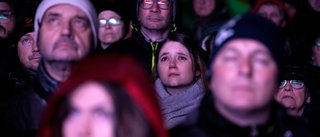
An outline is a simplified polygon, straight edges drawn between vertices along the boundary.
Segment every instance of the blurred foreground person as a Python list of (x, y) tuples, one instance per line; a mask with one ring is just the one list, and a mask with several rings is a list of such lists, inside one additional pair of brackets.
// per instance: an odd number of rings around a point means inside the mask
[(147, 74), (138, 62), (127, 56), (111, 55), (100, 55), (87, 58), (75, 66), (72, 70), (70, 76), (54, 95), (49, 103), (42, 120), (39, 137), (54, 137), (58, 136), (69, 137), (84, 136), (88, 135), (93, 136), (116, 137), (167, 137), (156, 96), (150, 80)]
[(313, 136), (299, 121), (287, 115), (282, 107), (274, 101), (274, 96), (278, 89), (281, 68), (284, 58), (282, 46), (281, 45), (285, 43), (280, 34), (281, 29), (268, 20), (260, 16), (252, 14), (246, 14), (235, 17), (224, 25), (218, 33), (211, 57), (211, 61), (209, 73), (210, 81), (209, 87), (211, 92), (205, 96), (199, 110), (190, 116), (188, 121), (170, 131), (174, 137), (191, 137), (232, 136), (239, 136), (243, 137), (250, 136), (256, 137), (265, 136)]

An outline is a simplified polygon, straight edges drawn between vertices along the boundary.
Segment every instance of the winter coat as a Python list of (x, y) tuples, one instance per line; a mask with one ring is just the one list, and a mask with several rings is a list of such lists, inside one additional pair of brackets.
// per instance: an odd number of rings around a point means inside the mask
[(279, 104), (275, 103), (272, 105), (271, 114), (269, 119), (266, 124), (248, 127), (242, 127), (235, 124), (229, 121), (224, 117), (214, 108), (213, 103), (213, 99), (211, 93), (207, 93), (201, 104), (199, 111), (193, 113), (189, 118), (187, 118), (191, 120), (186, 123), (182, 124), (172, 129), (170, 133), (172, 137), (311, 137), (315, 136), (310, 130), (306, 128), (301, 120), (288, 116), (283, 108)]

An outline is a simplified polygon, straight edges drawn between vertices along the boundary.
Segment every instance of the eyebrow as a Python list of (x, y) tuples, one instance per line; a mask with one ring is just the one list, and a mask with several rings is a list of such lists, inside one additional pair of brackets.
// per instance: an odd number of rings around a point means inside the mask
[[(189, 56), (185, 54), (186, 53), (180, 52), (175, 52), (179, 55), (180, 55)], [(165, 52), (161, 54), (159, 55), (161, 56), (170, 54), (169, 53), (169, 52)]]
[(22, 36), (21, 36), (20, 40), (22, 37), (31, 37), (31, 35), (27, 33), (28, 34), (26, 34)]
[(77, 15), (72, 18), (74, 18), (86, 20), (87, 20), (89, 19), (85, 16)]
[(61, 15), (58, 13), (49, 13), (45, 16), (44, 17), (44, 18), (53, 17), (59, 17)]

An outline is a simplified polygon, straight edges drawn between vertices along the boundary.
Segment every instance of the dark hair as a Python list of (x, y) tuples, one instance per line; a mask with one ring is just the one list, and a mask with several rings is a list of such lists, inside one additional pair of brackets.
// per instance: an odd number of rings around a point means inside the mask
[(159, 46), (155, 55), (155, 59), (156, 61), (155, 66), (153, 70), (154, 80), (159, 77), (157, 68), (158, 64), (159, 54), (164, 44), (170, 41), (175, 41), (181, 43), (187, 49), (191, 56), (192, 64), (195, 72), (196, 71), (200, 71), (200, 76), (196, 76), (196, 79), (201, 79), (203, 83), (203, 88), (208, 89), (208, 84), (205, 73), (206, 71), (206, 65), (204, 61), (206, 59), (205, 55), (208, 55), (204, 53), (205, 51), (201, 49), (201, 48), (197, 43), (197, 42), (192, 39), (187, 35), (183, 33), (175, 32), (170, 34), (169, 34), (164, 43)]
[[(106, 88), (109, 94), (110, 94), (115, 105), (115, 118), (114, 122), (115, 130), (114, 132), (116, 137), (151, 137), (156, 135), (151, 125), (144, 115), (140, 108), (136, 104), (129, 96), (125, 90), (118, 84), (106, 81), (94, 81)], [(70, 99), (73, 92), (69, 92), (69, 94), (63, 97), (62, 101), (58, 107), (56, 112), (58, 121), (54, 125), (52, 128), (53, 130), (53, 137), (62, 137), (62, 128), (63, 122), (67, 117), (70, 112), (71, 108)]]

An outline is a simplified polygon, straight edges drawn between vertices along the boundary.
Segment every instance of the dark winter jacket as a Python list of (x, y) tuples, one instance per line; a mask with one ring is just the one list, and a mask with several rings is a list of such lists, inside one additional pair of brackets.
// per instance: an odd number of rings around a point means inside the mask
[(29, 70), (22, 66), (19, 69), (11, 72), (9, 76), (11, 85), (12, 87), (10, 91), (11, 92), (10, 96), (7, 96), (6, 99), (2, 99), (0, 103), (0, 127), (4, 127), (4, 134), (9, 134), (13, 136), (35, 136), (36, 130), (39, 128), (40, 118), (44, 109), (46, 105), (46, 101), (39, 96), (33, 89), (34, 83), (36, 77), (36, 73)]
[(241, 127), (232, 123), (226, 119), (214, 108), (212, 95), (209, 92), (205, 97), (200, 107), (199, 111), (193, 113), (188, 122), (174, 128), (170, 131), (171, 137), (311, 137), (316, 136), (303, 126), (304, 125), (302, 121), (288, 116), (285, 112), (285, 110), (275, 103), (273, 104), (271, 112), (271, 116), (267, 123), (263, 125), (254, 126), (250, 127)]
[[(163, 44), (163, 40), (161, 40), (153, 42), (149, 39), (140, 31), (133, 30), (132, 33), (132, 38), (127, 39), (116, 44), (111, 44), (108, 50), (112, 53), (116, 53), (127, 54), (131, 55), (137, 59), (149, 74), (151, 74), (153, 61), (151, 60), (155, 59), (155, 57), (156, 52), (158, 47), (162, 44)], [(154, 64), (155, 62), (155, 60), (154, 60)]]

